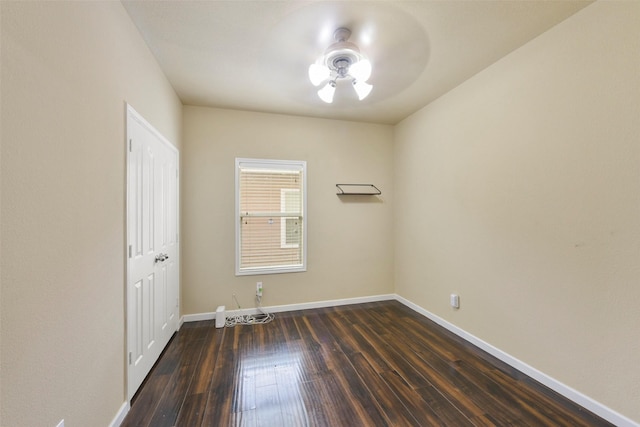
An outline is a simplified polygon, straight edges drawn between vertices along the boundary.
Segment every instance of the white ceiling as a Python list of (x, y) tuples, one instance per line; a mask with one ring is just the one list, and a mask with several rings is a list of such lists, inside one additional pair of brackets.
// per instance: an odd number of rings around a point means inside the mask
[[(243, 0), (221, 1), (134, 1), (122, 0), (123, 4), (184, 104), (380, 123), (395, 124), (488, 66), (589, 4), (580, 0), (535, 0), (345, 1), (255, 1)], [(359, 102), (351, 88), (338, 86), (334, 103), (326, 104), (319, 99), (307, 76), (307, 68), (333, 42), (332, 33), (338, 26), (352, 29), (351, 42), (355, 42), (373, 63), (373, 73), (368, 82), (375, 86), (369, 97)]]

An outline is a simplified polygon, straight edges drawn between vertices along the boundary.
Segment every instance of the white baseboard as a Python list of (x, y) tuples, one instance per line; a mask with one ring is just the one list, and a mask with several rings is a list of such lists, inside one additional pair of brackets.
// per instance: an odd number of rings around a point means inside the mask
[(276, 312), (284, 312), (301, 310), (321, 308), (364, 303), (391, 300), (395, 299), (396, 295), (394, 294), (385, 294), (381, 295), (377, 295), (364, 297), (322, 301), (287, 305), (272, 306), (264, 309), (267, 311), (275, 313)]
[(395, 299), (418, 313), (423, 315), (448, 330), (530, 377), (553, 390), (563, 396), (595, 414), (619, 427), (640, 427), (640, 424), (615, 411), (559, 381), (549, 376), (518, 359), (482, 340), (408, 300), (398, 295), (394, 295)]
[[(363, 303), (397, 299), (395, 294), (384, 294), (371, 296), (323, 301), (305, 303), (282, 305), (263, 307), (264, 310), (270, 313), (286, 312), (293, 311), (320, 308)], [(215, 312), (197, 313), (196, 314), (184, 315), (181, 320), (182, 323), (215, 319)], [(238, 315), (245, 315), (258, 314), (259, 312), (257, 308), (229, 310), (225, 312), (227, 317)]]
[(121, 425), (130, 409), (130, 405), (128, 401), (125, 401), (120, 408), (118, 412), (114, 418), (109, 425), (109, 427), (118, 427)]
[(184, 315), (181, 318), (180, 325), (184, 324), (183, 323), (199, 321), (210, 320), (215, 319), (215, 312), (209, 312), (205, 313), (200, 313), (196, 314)]

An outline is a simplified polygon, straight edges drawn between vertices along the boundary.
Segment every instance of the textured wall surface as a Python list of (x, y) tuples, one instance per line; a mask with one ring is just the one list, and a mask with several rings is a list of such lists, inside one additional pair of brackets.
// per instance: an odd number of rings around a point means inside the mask
[(136, 109), (171, 141), (179, 145), (181, 133), (181, 105), (120, 2), (0, 2), (2, 63), (1, 232), (1, 393), (0, 426), (55, 426), (63, 418), (67, 426), (108, 426), (125, 400), (125, 323), (124, 300), (125, 259), (125, 101)]
[[(580, 392), (639, 422), (640, 372), (640, 191), (640, 2), (597, 2), (530, 42), (399, 124), (395, 134), (394, 198), (396, 242), (395, 283), (397, 293), (463, 329)], [(449, 305), (449, 293), (459, 293), (462, 307), (455, 312)]]
[[(392, 182), (392, 127), (388, 126), (196, 107), (184, 107), (184, 134), (182, 198), (183, 204), (183, 313), (212, 312), (219, 305), (235, 308), (231, 295), (236, 294), (243, 308), (254, 307), (255, 282), (262, 281), (264, 285), (263, 304), (267, 306), (310, 302), (393, 293)], [(234, 277), (235, 251), (234, 170), (236, 157), (307, 161), (308, 227), (308, 271), (300, 273)], [(335, 183), (373, 183), (383, 191), (382, 197), (358, 197), (338, 198)]]

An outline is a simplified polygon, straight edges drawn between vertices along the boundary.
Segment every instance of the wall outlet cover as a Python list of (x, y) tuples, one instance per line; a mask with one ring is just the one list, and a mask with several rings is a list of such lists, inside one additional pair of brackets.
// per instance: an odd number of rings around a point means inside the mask
[(450, 297), (450, 305), (454, 308), (459, 308), (460, 304), (459, 299), (459, 295), (455, 294), (451, 294)]

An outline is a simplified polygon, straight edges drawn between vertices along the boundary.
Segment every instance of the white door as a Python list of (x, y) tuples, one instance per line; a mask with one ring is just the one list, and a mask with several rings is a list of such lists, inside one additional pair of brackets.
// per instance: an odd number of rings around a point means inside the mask
[(127, 277), (127, 306), (128, 398), (131, 399), (178, 327), (179, 288), (178, 209), (178, 151), (130, 107), (127, 108), (127, 240), (128, 250)]

